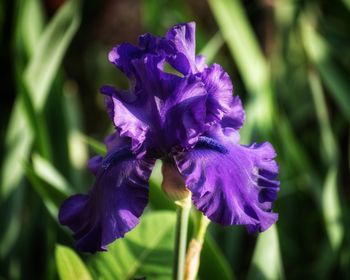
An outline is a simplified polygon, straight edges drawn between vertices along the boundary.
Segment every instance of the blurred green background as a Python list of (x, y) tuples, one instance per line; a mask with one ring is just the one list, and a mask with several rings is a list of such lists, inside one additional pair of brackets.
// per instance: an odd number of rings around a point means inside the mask
[(103, 98), (98, 92), (99, 86), (109, 83), (125, 88), (127, 81), (107, 60), (107, 53), (115, 44), (125, 41), (136, 43), (137, 36), (145, 32), (161, 35), (172, 25), (180, 22), (197, 21), (197, 53), (205, 54), (210, 62), (220, 63), (230, 75), (237, 95), (241, 96), (248, 118), (242, 132), (242, 143), (267, 140), (273, 143), (278, 153), (281, 188), (274, 210), (280, 214), (278, 224), (260, 236), (248, 235), (242, 227), (224, 228), (211, 223), (201, 259), (199, 279), (350, 279), (349, 161), (350, 157), (350, 1), (304, 0), (297, 1), (279, 0), (211, 0), (207, 1), (133, 0), (78, 1), (48, 0), (0, 0), (1, 91), (0, 114), (0, 279), (133, 279), (145, 276), (149, 279), (171, 279), (174, 222), (174, 208), (160, 190), (161, 177), (158, 166), (151, 177), (151, 201), (140, 225), (125, 238), (112, 244), (108, 253), (80, 254), (74, 250), (71, 234), (57, 222), (58, 207), (65, 197), (76, 192), (85, 192), (94, 180), (85, 167), (89, 156), (104, 152), (103, 139), (112, 129), (103, 104)]

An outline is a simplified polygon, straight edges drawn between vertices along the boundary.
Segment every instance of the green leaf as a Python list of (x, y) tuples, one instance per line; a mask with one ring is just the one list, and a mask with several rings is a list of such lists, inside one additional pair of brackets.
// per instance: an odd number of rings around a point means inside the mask
[(13, 245), (15, 244), (19, 234), (20, 234), (22, 223), (21, 215), (23, 210), (23, 201), (25, 190), (24, 186), (21, 186), (14, 191), (8, 196), (6, 200), (0, 203), (0, 228), (2, 229), (0, 232), (0, 258), (4, 259), (6, 255), (11, 254), (11, 250)]
[(73, 250), (68, 247), (60, 245), (56, 245), (55, 254), (56, 263), (58, 271), (59, 276), (61, 280), (93, 280), (89, 272), (80, 258)]
[(50, 185), (56, 190), (60, 192), (68, 195), (71, 194), (72, 188), (65, 178), (56, 170), (54, 166), (39, 155), (38, 154), (34, 154), (32, 158), (33, 162), (33, 169), (35, 172), (37, 176)]
[(81, 133), (80, 132), (79, 136), (92, 150), (98, 154), (103, 156), (106, 155), (107, 151), (105, 145), (99, 141), (94, 139), (94, 138), (88, 136)]
[(276, 225), (274, 225), (264, 233), (259, 234), (253, 257), (248, 276), (248, 279), (282, 279), (284, 278), (281, 258), (280, 253), (279, 241), (278, 236)]
[[(67, 1), (48, 25), (40, 39), (28, 67), (25, 72), (25, 78), (31, 100), (35, 110), (42, 109), (50, 87), (55, 76), (64, 54), (78, 26), (79, 20), (78, 7), (76, 1)], [(31, 122), (28, 118), (30, 112), (25, 113), (28, 108), (22, 97), (16, 99), (10, 118), (8, 129), (5, 138), (5, 153), (1, 178), (1, 192), (2, 198), (5, 198), (20, 182), (23, 177), (23, 169), (21, 165), (22, 160), (27, 160), (34, 136)], [(31, 46), (34, 39), (28, 40), (28, 46)], [(22, 71), (21, 66), (17, 63), (18, 72)], [(37, 36), (37, 32), (31, 31), (32, 36)], [(22, 79), (22, 73), (19, 73), (19, 79)], [(29, 49), (28, 53), (33, 51)], [(39, 22), (36, 26), (40, 26)]]
[(200, 279), (206, 279), (211, 280), (209, 279), (231, 280), (235, 279), (235, 278), (229, 264), (219, 248), (216, 243), (208, 233), (207, 233), (203, 247), (203, 250), (201, 255), (201, 259), (199, 271), (199, 275)]
[(344, 0), (342, 1), (344, 4), (349, 10), (350, 12), (350, 0)]
[(253, 31), (246, 16), (245, 12), (239, 0), (210, 0), (209, 3), (214, 16), (219, 26), (223, 36), (228, 45), (232, 55), (236, 62), (248, 88), (253, 92), (259, 92), (258, 86), (264, 83), (269, 73), (266, 61)]
[(143, 215), (140, 224), (123, 238), (118, 240), (108, 248), (108, 252), (96, 254), (90, 258), (89, 266), (92, 270), (96, 279), (132, 279), (145, 276), (148, 279), (171, 279), (172, 268), (175, 221), (175, 213), (168, 211), (158, 211)]
[(1, 178), (1, 195), (4, 200), (18, 185), (19, 185), (23, 177), (23, 169), (20, 162), (27, 157), (32, 142), (33, 136), (29, 123), (24, 114), (23, 102), (17, 99), (12, 112), (7, 132), (5, 138), (5, 145), (3, 163)]
[(24, 166), (25, 173), (31, 184), (31, 185), (42, 200), (48, 211), (51, 215), (54, 220), (57, 221), (58, 210), (60, 205), (63, 201), (70, 193), (65, 193), (51, 185), (46, 183), (41, 179), (40, 179), (38, 175), (31, 165), (25, 162), (24, 162), (23, 166)]
[(349, 96), (350, 88), (350, 83), (347, 74), (340, 70), (334, 62), (334, 58), (327, 43), (315, 30), (308, 19), (304, 18), (301, 22), (302, 39), (308, 56), (319, 72), (322, 78), (339, 108), (347, 119), (350, 120), (350, 94)]
[(39, 154), (34, 154), (32, 160), (33, 166), (26, 162), (23, 164), (25, 171), (27, 177), (31, 183), (31, 185), (36, 192), (42, 200), (48, 211), (51, 215), (54, 220), (57, 221), (58, 210), (63, 200), (67, 198), (72, 192), (72, 188), (63, 176), (47, 161), (43, 158), (38, 155)]
[[(3, 229), (0, 234), (0, 257), (4, 258), (8, 253), (12, 254), (13, 245), (15, 245), (21, 230), (23, 207), (24, 188), (23, 171), (21, 164), (23, 157), (30, 148), (33, 136), (27, 116), (24, 113), (25, 107), (22, 99), (20, 95), (21, 82), (22, 76), (17, 79), (17, 96), (14, 103), (7, 127), (6, 133), (0, 133), (5, 136), (2, 163), (2, 167), (0, 177), (0, 203), (1, 221), (0, 226)], [(7, 54), (15, 56), (12, 58), (15, 70), (19, 73), (23, 71), (24, 59), (25, 55), (30, 55), (34, 48), (33, 43), (37, 41), (41, 33), (43, 15), (41, 7), (41, 2), (38, 0), (30, 1), (12, 1), (10, 2), (2, 1), (1, 8), (5, 8), (0, 13), (4, 21), (14, 23), (12, 38), (14, 42), (1, 41), (1, 46), (7, 48), (6, 44), (10, 44), (11, 53)], [(16, 12), (12, 19), (12, 6)], [(8, 84), (12, 81), (6, 81)], [(7, 38), (2, 36), (3, 39)]]
[(35, 51), (24, 74), (25, 81), (31, 96), (34, 107), (37, 111), (42, 109), (48, 94), (51, 85), (65, 53), (80, 23), (79, 6), (79, 1), (72, 1), (67, 1), (60, 9), (45, 30), (37, 44)]
[(270, 70), (266, 60), (243, 8), (239, 0), (209, 0), (210, 7), (217, 22), (221, 32), (239, 69), (239, 71), (242, 76), (244, 83), (252, 97), (252, 101), (246, 109), (248, 122), (244, 129), (245, 131), (244, 140), (248, 140), (251, 133), (251, 127), (254, 122), (265, 131), (271, 129), (272, 125), (274, 112), (273, 99), (273, 92), (270, 79)]
[(206, 58), (206, 63), (208, 63), (209, 64), (214, 58), (224, 43), (223, 37), (222, 36), (220, 32), (217, 32), (210, 40), (201, 50), (199, 53), (202, 55), (204, 55)]
[(18, 14), (16, 36), (16, 40), (18, 41), (18, 45), (21, 45), (21, 48), (24, 47), (24, 50), (27, 55), (30, 56), (34, 53), (39, 39), (45, 24), (44, 20), (45, 16), (45, 11), (43, 11), (42, 2), (39, 0), (24, 1), (18, 1)]
[(66, 126), (64, 128), (67, 134), (61, 141), (67, 141), (67, 150), (66, 160), (68, 160), (70, 164), (69, 165), (61, 161), (62, 166), (70, 169), (65, 169), (70, 181), (77, 187), (76, 190), (82, 190), (82, 187), (87, 185), (86, 178), (86, 163), (88, 159), (88, 148), (86, 142), (82, 138), (80, 132), (83, 126), (82, 114), (82, 110), (76, 86), (72, 83), (66, 83), (64, 89), (64, 93), (62, 97), (63, 105), (62, 111), (65, 117)]
[(332, 249), (336, 251), (340, 248), (344, 235), (344, 230), (342, 222), (342, 210), (340, 204), (339, 196), (337, 188), (337, 171), (335, 167), (331, 167), (328, 172), (326, 178), (322, 196), (322, 206), (323, 212), (326, 228), (331, 245)]
[(318, 74), (313, 70), (309, 70), (309, 80), (311, 91), (313, 98), (321, 132), (322, 150), (325, 154), (327, 161), (331, 164), (336, 164), (338, 156), (338, 152), (335, 138), (332, 129), (327, 108), (323, 90), (322, 87), (321, 81)]

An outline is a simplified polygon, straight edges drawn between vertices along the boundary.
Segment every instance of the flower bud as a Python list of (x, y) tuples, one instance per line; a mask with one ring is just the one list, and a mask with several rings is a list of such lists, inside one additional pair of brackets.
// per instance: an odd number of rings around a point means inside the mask
[(180, 206), (183, 206), (189, 202), (191, 196), (191, 192), (186, 188), (184, 180), (182, 176), (179, 172), (174, 162), (164, 161), (162, 163), (162, 168), (163, 180), (161, 185), (163, 190), (170, 199)]

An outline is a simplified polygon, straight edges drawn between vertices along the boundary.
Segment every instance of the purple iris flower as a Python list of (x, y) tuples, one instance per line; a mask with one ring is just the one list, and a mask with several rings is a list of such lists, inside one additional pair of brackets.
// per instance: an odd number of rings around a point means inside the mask
[[(108, 244), (121, 237), (136, 226), (147, 204), (149, 188), (148, 181), (156, 160), (160, 159), (176, 169), (182, 177), (185, 185), (192, 194), (193, 205), (212, 221), (224, 225), (245, 225), (250, 232), (267, 230), (277, 220), (278, 214), (272, 212), (272, 203), (276, 198), (280, 183), (276, 179), (279, 169), (274, 159), (276, 154), (270, 143), (255, 144), (244, 146), (239, 144), (239, 130), (245, 121), (245, 115), (239, 96), (233, 96), (233, 88), (229, 76), (219, 64), (206, 65), (204, 56), (195, 55), (195, 22), (173, 26), (163, 38), (147, 34), (140, 36), (138, 46), (124, 43), (114, 47), (107, 58), (130, 79), (130, 90), (119, 90), (111, 86), (102, 86), (101, 91), (105, 96), (107, 110), (117, 131), (106, 139), (107, 154), (104, 158), (100, 156), (93, 157), (87, 165), (96, 176), (96, 182), (88, 194), (79, 194), (69, 197), (62, 205), (59, 214), (60, 223), (67, 226), (73, 231), (77, 249), (88, 252), (105, 251)], [(170, 68), (174, 71), (165, 71)]]

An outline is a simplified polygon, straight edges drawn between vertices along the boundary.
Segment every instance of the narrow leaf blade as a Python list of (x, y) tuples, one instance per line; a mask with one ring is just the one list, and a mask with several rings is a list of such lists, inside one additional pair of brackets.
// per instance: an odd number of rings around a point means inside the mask
[(257, 243), (255, 249), (252, 262), (249, 270), (248, 279), (283, 279), (283, 272), (281, 259), (280, 252), (279, 242), (276, 225), (273, 225), (270, 229), (263, 233), (259, 235)]
[(56, 245), (55, 255), (56, 263), (58, 269), (58, 273), (61, 280), (73, 280), (71, 279), (80, 280), (93, 280), (89, 272), (80, 258), (73, 250), (68, 247), (61, 245)]

